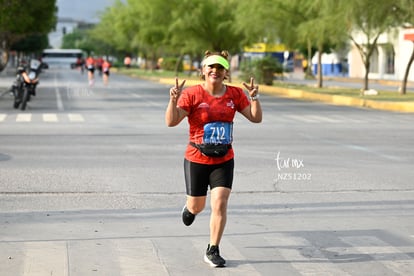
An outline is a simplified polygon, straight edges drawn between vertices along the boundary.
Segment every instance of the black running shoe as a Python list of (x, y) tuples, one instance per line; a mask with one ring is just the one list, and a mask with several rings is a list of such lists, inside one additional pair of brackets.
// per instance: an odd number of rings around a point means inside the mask
[(219, 247), (214, 245), (212, 246), (208, 245), (205, 256), (204, 257), (204, 261), (210, 265), (212, 267), (224, 267), (226, 262), (220, 255), (219, 251)]
[(195, 218), (195, 215), (190, 212), (187, 208), (185, 205), (182, 211), (182, 218), (183, 222), (186, 226), (190, 226), (193, 222)]

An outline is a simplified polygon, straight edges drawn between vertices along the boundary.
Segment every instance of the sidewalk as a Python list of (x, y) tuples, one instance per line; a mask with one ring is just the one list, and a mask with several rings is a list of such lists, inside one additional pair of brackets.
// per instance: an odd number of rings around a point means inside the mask
[(15, 74), (16, 70), (13, 68), (11, 68), (7, 67), (6, 69), (0, 72), (0, 93), (11, 86), (14, 80), (16, 75)]
[(414, 112), (414, 102), (400, 102), (382, 101), (363, 99), (358, 98), (339, 95), (332, 95), (309, 92), (302, 90), (268, 86), (261, 85), (261, 90), (263, 93), (270, 94), (292, 98), (322, 102), (336, 105), (347, 106), (362, 107), (375, 109), (388, 111), (401, 112)]
[[(271, 94), (276, 94), (292, 98), (298, 98), (306, 100), (318, 101), (337, 105), (361, 107), (398, 112), (414, 112), (414, 102), (392, 101), (381, 101), (377, 100), (361, 99), (353, 97), (338, 95), (331, 95), (309, 92), (297, 89), (290, 89), (271, 87), (262, 87), (262, 91)], [(360, 83), (362, 87), (363, 80), (358, 78), (340, 77), (324, 77), (324, 81), (334, 81), (348, 83)], [(369, 84), (380, 84), (386, 86), (394, 86), (398, 87), (401, 86), (401, 81), (380, 79), (370, 79)], [(304, 73), (300, 72), (294, 72), (291, 76), (292, 79), (297, 79), (304, 80)], [(408, 82), (406, 87), (414, 87), (414, 82)]]
[(1, 72), (0, 73), (0, 100), (6, 96), (8, 93), (9, 95), (9, 89), (12, 85), (15, 77), (14, 74), (8, 73), (10, 72), (5, 72), (7, 69), (5, 71)]

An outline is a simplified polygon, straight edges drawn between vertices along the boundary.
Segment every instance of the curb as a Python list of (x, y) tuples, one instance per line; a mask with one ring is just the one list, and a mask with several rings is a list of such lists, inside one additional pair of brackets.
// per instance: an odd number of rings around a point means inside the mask
[(277, 87), (261, 85), (261, 92), (269, 94), (273, 94), (286, 97), (300, 99), (318, 101), (328, 103), (336, 105), (347, 106), (362, 107), (375, 109), (388, 111), (401, 112), (407, 112), (409, 113), (414, 112), (414, 102), (402, 102), (380, 101), (371, 100), (365, 99), (361, 99), (339, 95), (331, 95), (309, 92), (297, 89), (292, 89)]

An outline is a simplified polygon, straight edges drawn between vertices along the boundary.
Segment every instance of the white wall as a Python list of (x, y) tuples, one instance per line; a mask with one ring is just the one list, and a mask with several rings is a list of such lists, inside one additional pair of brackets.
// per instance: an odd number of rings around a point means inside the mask
[[(386, 34), (382, 34), (377, 41), (378, 45), (377, 47), (378, 51), (378, 71), (373, 73), (372, 71), (369, 75), (369, 78), (374, 79), (402, 80), (410, 57), (413, 50), (414, 43), (411, 41), (404, 40), (404, 34), (408, 32), (414, 32), (414, 29), (409, 30), (400, 28)], [(348, 55), (349, 63), (349, 77), (361, 78), (364, 77), (365, 71), (363, 63), (357, 48), (353, 43), (351, 49)], [(386, 69), (387, 64), (385, 50), (384, 46), (388, 44), (393, 45), (395, 56), (394, 74), (387, 74)], [(358, 43), (366, 43), (366, 38), (361, 34), (356, 34), (354, 37)], [(408, 80), (410, 81), (414, 81), (414, 66), (411, 66), (410, 72)]]

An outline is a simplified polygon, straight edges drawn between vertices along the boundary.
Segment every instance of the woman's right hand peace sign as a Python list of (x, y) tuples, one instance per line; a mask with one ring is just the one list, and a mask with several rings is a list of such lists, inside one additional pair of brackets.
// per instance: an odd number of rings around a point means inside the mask
[(187, 80), (183, 80), (181, 84), (179, 86), (178, 78), (176, 78), (176, 83), (174, 87), (170, 88), (170, 99), (177, 101), (181, 94), (183, 88), (186, 81)]
[(244, 82), (243, 83), (244, 86), (248, 91), (250, 97), (256, 97), (258, 93), (259, 86), (254, 84), (254, 79), (252, 76), (250, 79), (250, 84), (248, 84)]

